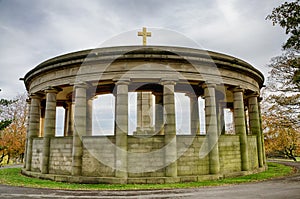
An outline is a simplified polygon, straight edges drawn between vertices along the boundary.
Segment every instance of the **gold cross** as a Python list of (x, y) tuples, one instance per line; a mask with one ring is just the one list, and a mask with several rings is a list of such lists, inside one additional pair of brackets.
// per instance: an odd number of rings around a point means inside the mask
[(138, 32), (138, 36), (142, 36), (143, 38), (143, 45), (145, 46), (147, 42), (147, 37), (151, 37), (151, 32), (147, 32), (146, 27), (143, 27), (143, 31), (142, 32)]

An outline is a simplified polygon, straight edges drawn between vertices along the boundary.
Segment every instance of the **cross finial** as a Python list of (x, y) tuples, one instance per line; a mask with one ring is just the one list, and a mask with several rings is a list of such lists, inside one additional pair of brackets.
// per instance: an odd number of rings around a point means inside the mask
[(147, 37), (151, 37), (151, 32), (147, 32), (146, 27), (143, 27), (143, 31), (142, 32), (138, 32), (138, 36), (142, 36), (143, 38), (143, 45), (145, 46), (147, 42)]

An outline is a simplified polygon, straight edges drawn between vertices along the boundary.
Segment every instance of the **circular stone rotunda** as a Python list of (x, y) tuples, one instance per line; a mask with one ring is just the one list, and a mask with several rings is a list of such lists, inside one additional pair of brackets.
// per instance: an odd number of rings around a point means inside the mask
[[(29, 112), (26, 145), (26, 159), (22, 173), (28, 176), (65, 182), (88, 183), (145, 183), (168, 183), (198, 181), (245, 175), (266, 170), (266, 162), (261, 124), (260, 99), (259, 95), (264, 79), (263, 74), (249, 64), (237, 58), (219, 53), (189, 48), (165, 46), (122, 46), (100, 48), (75, 52), (52, 58), (40, 64), (27, 73), (24, 78), (25, 85), (29, 94), (28, 105)], [(109, 135), (94, 129), (95, 115), (106, 114), (92, 106), (94, 99), (110, 94), (114, 104), (111, 108), (113, 115), (113, 128)], [(136, 94), (136, 128), (131, 134), (129, 131), (129, 108), (132, 102), (129, 97), (129, 91)], [(64, 109), (64, 136), (57, 136), (56, 132), (57, 108)], [(188, 119), (188, 128), (178, 133), (176, 122), (181, 113), (180, 108), (189, 114), (180, 116)], [(177, 92), (189, 100), (186, 107), (176, 107)], [(227, 110), (231, 115), (232, 130), (225, 129), (228, 118), (223, 116)], [(199, 109), (201, 100), (204, 105)]]

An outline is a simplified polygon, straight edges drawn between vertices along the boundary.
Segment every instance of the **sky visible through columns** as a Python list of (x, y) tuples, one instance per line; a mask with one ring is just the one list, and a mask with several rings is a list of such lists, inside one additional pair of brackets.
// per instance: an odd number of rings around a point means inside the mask
[[(93, 100), (93, 135), (113, 135), (114, 131), (114, 102), (115, 100), (112, 94), (105, 95), (98, 95), (98, 98)], [(175, 99), (176, 121), (176, 134), (190, 134), (190, 105), (189, 98), (182, 93), (175, 93)], [(132, 135), (135, 130), (136, 132), (137, 116), (137, 94), (133, 92), (129, 92), (128, 100), (129, 104), (129, 135)], [(63, 128), (64, 130), (64, 111), (65, 111), (63, 107), (57, 107), (56, 120), (56, 136), (64, 136)], [(200, 134), (205, 134), (205, 121), (204, 104), (204, 100), (200, 96), (198, 99), (199, 112), (200, 124)], [(224, 109), (225, 124), (225, 130), (229, 132), (232, 128), (232, 113), (228, 109)], [(155, 114), (153, 114), (153, 121), (155, 121)], [(153, 113), (155, 113), (154, 108), (154, 103), (153, 106)], [(153, 99), (153, 104), (155, 101)]]

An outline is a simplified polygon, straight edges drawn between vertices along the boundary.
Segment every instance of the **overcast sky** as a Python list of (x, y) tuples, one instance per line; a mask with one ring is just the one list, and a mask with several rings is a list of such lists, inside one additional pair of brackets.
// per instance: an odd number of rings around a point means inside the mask
[[(271, 22), (264, 19), (273, 9), (282, 3), (281, 1), (267, 0), (185, 0), (170, 0), (166, 1), (160, 0), (71, 0), (25, 0), (0, 0), (0, 65), (1, 69), (0, 76), (0, 98), (13, 98), (16, 94), (26, 92), (23, 82), (18, 79), (24, 76), (27, 72), (38, 64), (45, 60), (58, 55), (70, 52), (107, 45), (141, 45), (141, 38), (136, 37), (136, 31), (144, 26), (153, 31), (153, 37), (148, 40), (149, 45), (181, 45), (159, 31), (160, 30), (169, 30), (177, 32), (195, 42), (203, 48), (235, 56), (248, 62), (266, 74), (268, 63), (271, 57), (279, 55), (282, 43), (286, 40), (286, 36), (281, 28), (272, 26)], [(133, 38), (123, 42), (116, 36), (127, 31)]]

